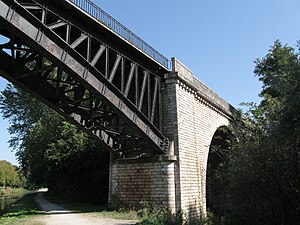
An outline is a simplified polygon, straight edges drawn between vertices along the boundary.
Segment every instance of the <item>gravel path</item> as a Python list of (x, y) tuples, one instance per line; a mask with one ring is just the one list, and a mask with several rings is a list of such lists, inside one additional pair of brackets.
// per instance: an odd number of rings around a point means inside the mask
[(35, 199), (43, 210), (46, 211), (46, 215), (41, 217), (38, 221), (46, 225), (134, 225), (137, 221), (119, 220), (107, 218), (103, 218), (89, 214), (81, 213), (75, 213), (64, 208), (58, 205), (52, 203), (48, 201), (44, 198), (43, 193), (38, 193)]

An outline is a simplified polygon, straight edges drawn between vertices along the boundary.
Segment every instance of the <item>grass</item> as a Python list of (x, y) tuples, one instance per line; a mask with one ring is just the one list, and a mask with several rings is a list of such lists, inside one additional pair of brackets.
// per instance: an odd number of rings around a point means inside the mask
[(38, 221), (34, 221), (34, 218), (38, 215), (42, 214), (44, 212), (39, 209), (38, 204), (34, 201), (35, 193), (31, 193), (26, 195), (0, 213), (0, 225), (42, 225)]
[(101, 211), (97, 212), (91, 213), (93, 216), (98, 217), (110, 218), (122, 220), (140, 220), (142, 219), (138, 216), (136, 211)]
[(17, 219), (6, 221), (5, 221), (2, 223), (0, 219), (0, 224), (3, 225), (45, 225), (45, 224), (39, 221), (34, 219), (35, 218), (15, 218)]

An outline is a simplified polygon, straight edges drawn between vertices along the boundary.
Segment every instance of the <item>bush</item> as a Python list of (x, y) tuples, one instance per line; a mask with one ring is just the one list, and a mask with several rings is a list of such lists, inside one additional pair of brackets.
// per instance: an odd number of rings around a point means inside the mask
[(189, 219), (185, 217), (184, 213), (181, 212), (173, 213), (167, 208), (165, 207), (161, 207), (153, 205), (150, 204), (144, 201), (141, 202), (142, 207), (138, 212), (139, 216), (146, 218), (141, 222), (136, 225), (199, 225), (206, 224), (204, 223), (206, 222), (195, 219)]
[(154, 206), (143, 212), (147, 214), (148, 214), (146, 219), (145, 219), (138, 225), (180, 225), (184, 224), (184, 222), (183, 217), (181, 213), (172, 214), (167, 208), (163, 208), (155, 206)]

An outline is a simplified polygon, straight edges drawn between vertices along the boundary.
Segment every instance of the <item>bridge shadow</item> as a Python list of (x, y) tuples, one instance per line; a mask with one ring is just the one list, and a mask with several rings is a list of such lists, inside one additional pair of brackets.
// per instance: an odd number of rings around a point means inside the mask
[(40, 209), (37, 204), (35, 204), (34, 198), (36, 195), (36, 193), (28, 193), (30, 194), (26, 194), (18, 200), (11, 205), (7, 207), (2, 211), (0, 211), (0, 217), (8, 218), (13, 217), (22, 217), (26, 216), (35, 215), (44, 214), (44, 212), (40, 210)]
[(100, 205), (84, 203), (80, 203), (68, 200), (55, 197), (45, 192), (36, 194), (35, 200), (40, 206), (40, 208), (44, 211), (44, 215), (49, 215), (56, 220), (67, 221), (78, 221), (78, 225), (80, 220), (84, 224), (88, 221), (90, 222), (99, 220), (100, 222), (105, 224), (120, 225), (131, 225), (135, 224), (140, 221), (136, 213), (108, 211), (106, 205)]
[(108, 210), (107, 206), (104, 204), (101, 205), (97, 204), (78, 202), (73, 201), (69, 199), (61, 198), (56, 197), (46, 192), (39, 192), (35, 198), (35, 199), (38, 203), (40, 205), (41, 209), (45, 211), (45, 214), (63, 214), (82, 213), (103, 212)]

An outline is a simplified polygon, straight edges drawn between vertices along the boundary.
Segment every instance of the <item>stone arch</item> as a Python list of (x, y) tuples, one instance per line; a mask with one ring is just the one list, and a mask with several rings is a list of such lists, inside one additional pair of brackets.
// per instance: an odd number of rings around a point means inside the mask
[(233, 126), (232, 126), (229, 121), (227, 123), (219, 124), (215, 127), (214, 132), (211, 136), (210, 142), (204, 164), (205, 180), (205, 185), (202, 187), (204, 191), (205, 201), (205, 212), (208, 208), (218, 214), (222, 214), (224, 204), (225, 192), (222, 192), (223, 188), (222, 187), (225, 181), (224, 177), (215, 175), (221, 173), (220, 171), (226, 167), (228, 160), (226, 152), (229, 151), (233, 141), (236, 138)]
[[(206, 172), (207, 168), (207, 164), (208, 160), (209, 152), (212, 140), (214, 136), (218, 129), (222, 127), (226, 127), (231, 130), (233, 131), (234, 130), (229, 120), (223, 117), (222, 117), (213, 122), (211, 127), (209, 130), (209, 134), (207, 137), (205, 145), (207, 148), (204, 154), (203, 161), (203, 170)], [(206, 174), (205, 172), (204, 176), (205, 175), (204, 177), (206, 177)]]

